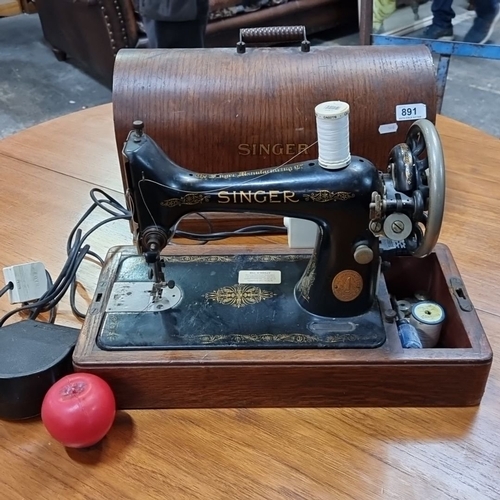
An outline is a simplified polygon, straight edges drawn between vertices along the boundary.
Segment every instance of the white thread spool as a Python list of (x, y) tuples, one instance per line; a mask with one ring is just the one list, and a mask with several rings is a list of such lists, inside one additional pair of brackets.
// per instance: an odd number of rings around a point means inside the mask
[(315, 109), (316, 117), (319, 155), (318, 160), (320, 165), (326, 169), (339, 169), (344, 168), (349, 164), (351, 159), (350, 148), (349, 125), (349, 116), (350, 108), (347, 103), (340, 101), (329, 101), (317, 105)]
[(410, 318), (410, 323), (416, 328), (424, 348), (430, 348), (435, 347), (439, 340), (440, 335), (443, 323), (445, 319), (445, 313), (443, 307), (437, 303), (432, 301), (422, 301), (413, 305)]

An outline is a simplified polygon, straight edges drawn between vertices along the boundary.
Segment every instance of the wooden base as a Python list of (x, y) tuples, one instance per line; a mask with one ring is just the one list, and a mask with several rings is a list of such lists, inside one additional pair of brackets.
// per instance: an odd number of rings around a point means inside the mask
[[(447, 318), (442, 330), (440, 343), (435, 349), (402, 349), (394, 324), (387, 324), (387, 342), (377, 349), (259, 350), (244, 349), (232, 350), (128, 351), (103, 351), (96, 346), (96, 337), (103, 312), (103, 298), (92, 303), (73, 356), (75, 370), (98, 374), (110, 383), (116, 395), (118, 407), (123, 409), (152, 408), (279, 407), (291, 407), (472, 406), (480, 403), (491, 366), (492, 351), (448, 248), (440, 243), (432, 255), (424, 259), (395, 258), (385, 276), (385, 282), (390, 292), (402, 298), (422, 289), (445, 308)], [(274, 245), (267, 247), (189, 247), (190, 254), (211, 255), (264, 252), (269, 254), (294, 253), (287, 246)], [(116, 247), (111, 250), (95, 296), (108, 288), (121, 258), (133, 251), (130, 247)], [(186, 253), (186, 247), (167, 247), (169, 255)]]

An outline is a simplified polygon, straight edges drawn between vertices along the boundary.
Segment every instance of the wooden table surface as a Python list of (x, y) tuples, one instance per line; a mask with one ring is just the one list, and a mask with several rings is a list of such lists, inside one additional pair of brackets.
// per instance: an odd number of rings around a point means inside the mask
[[(455, 409), (258, 409), (135, 411), (119, 412), (111, 432), (99, 446), (91, 450), (69, 450), (51, 439), (38, 419), (20, 423), (0, 422), (0, 499), (245, 499), (442, 499), (500, 499), (500, 368), (495, 360), (481, 406)], [(48, 122), (0, 141), (0, 170), (3, 190), (0, 200), (0, 267), (41, 259), (53, 275), (58, 273), (65, 259), (65, 244), (69, 231), (90, 204), (89, 189), (99, 185), (123, 200), (110, 105), (103, 105)], [(462, 124), (440, 116), (438, 123), (447, 162), (447, 189), (446, 214), (440, 241), (449, 245), (495, 353), (500, 347), (499, 261), (500, 249), (500, 141)], [(94, 249), (104, 254), (109, 246), (132, 243), (127, 222), (120, 221), (99, 232), (91, 241)], [(81, 301), (90, 298), (100, 268), (84, 262), (80, 276), (84, 289), (80, 289)], [(60, 324), (79, 325), (64, 301), (57, 318)], [(11, 309), (6, 297), (0, 298), (0, 314)], [(89, 224), (101, 219), (100, 213)], [(276, 236), (264, 240), (278, 241)]]

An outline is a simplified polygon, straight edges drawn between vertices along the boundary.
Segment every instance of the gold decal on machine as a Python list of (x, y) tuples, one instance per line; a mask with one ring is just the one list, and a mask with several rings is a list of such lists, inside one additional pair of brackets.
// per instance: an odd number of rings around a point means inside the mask
[(355, 193), (341, 191), (339, 192), (334, 192), (326, 190), (321, 190), (313, 193), (307, 194), (303, 197), (308, 201), (318, 202), (322, 203), (334, 201), (346, 201), (350, 199), (355, 197)]
[(217, 199), (218, 203), (226, 203), (241, 204), (248, 203), (252, 204), (255, 203), (259, 204), (266, 203), (297, 203), (299, 200), (295, 192), (286, 190), (284, 191), (273, 190), (269, 191), (260, 190), (254, 191), (245, 191), (242, 190), (238, 191), (220, 191), (217, 195)]
[(222, 305), (227, 305), (238, 308), (256, 304), (275, 296), (275, 293), (270, 291), (264, 290), (256, 286), (237, 284), (230, 286), (225, 286), (214, 291), (205, 294), (205, 298), (216, 302)]
[(299, 155), (308, 150), (310, 146), (306, 144), (285, 143), (267, 144), (262, 143), (260, 144), (240, 144), (238, 147), (238, 153), (242, 156), (265, 156), (273, 154), (274, 155)]
[(293, 165), (288, 165), (280, 167), (268, 168), (256, 170), (248, 170), (235, 172), (215, 173), (193, 173), (193, 176), (199, 179), (229, 179), (245, 177), (249, 177), (259, 175), (266, 175), (272, 173), (291, 172), (301, 170), (304, 168), (305, 164), (295, 164)]
[(180, 198), (175, 198), (164, 200), (160, 205), (171, 208), (173, 207), (185, 205), (194, 205), (209, 201), (209, 197), (204, 194), (188, 194)]

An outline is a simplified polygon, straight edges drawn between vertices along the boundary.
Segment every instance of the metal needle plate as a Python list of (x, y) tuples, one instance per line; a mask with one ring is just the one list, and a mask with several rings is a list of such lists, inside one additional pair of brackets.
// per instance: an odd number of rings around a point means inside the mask
[(113, 287), (106, 310), (106, 312), (156, 312), (170, 309), (178, 305), (182, 298), (182, 291), (176, 286), (171, 289), (167, 287), (163, 288), (162, 297), (153, 302), (152, 297), (152, 292), (153, 282), (116, 282)]

